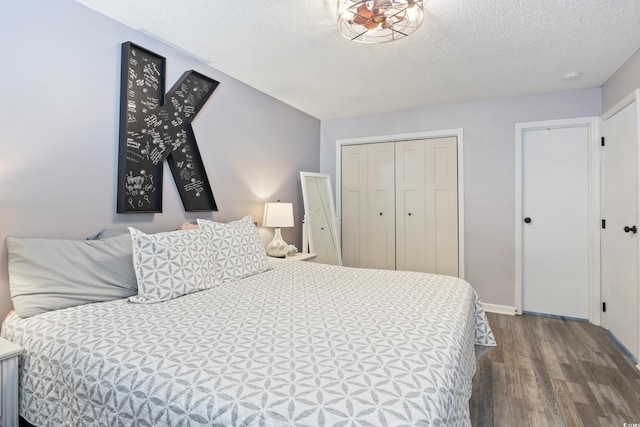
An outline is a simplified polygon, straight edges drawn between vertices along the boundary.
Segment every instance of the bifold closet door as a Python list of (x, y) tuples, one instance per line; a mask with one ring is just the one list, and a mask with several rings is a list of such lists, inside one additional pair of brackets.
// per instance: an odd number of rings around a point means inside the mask
[(457, 183), (457, 139), (453, 137), (395, 142), (396, 184), (396, 266), (398, 270), (418, 271), (457, 276), (458, 272), (458, 206)]
[(382, 143), (342, 146), (342, 241), (343, 263), (347, 266), (388, 269), (395, 269), (395, 219), (394, 178), (394, 143)]

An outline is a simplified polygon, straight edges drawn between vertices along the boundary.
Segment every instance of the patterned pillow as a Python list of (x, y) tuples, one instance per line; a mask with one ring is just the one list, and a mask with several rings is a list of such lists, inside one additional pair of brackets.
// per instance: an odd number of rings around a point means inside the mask
[(260, 239), (255, 225), (250, 215), (239, 220), (227, 223), (220, 223), (201, 219), (197, 220), (200, 228), (213, 230), (215, 251), (216, 273), (219, 280), (223, 282), (246, 277), (266, 271), (272, 268), (266, 255), (265, 249)]
[(128, 301), (136, 303), (152, 303), (166, 301), (183, 295), (202, 290), (208, 289), (220, 283), (215, 274), (214, 249), (212, 242), (213, 232), (209, 230), (186, 230), (167, 232), (148, 235), (134, 228), (129, 227), (133, 244), (133, 263), (138, 283), (138, 295), (130, 297)]

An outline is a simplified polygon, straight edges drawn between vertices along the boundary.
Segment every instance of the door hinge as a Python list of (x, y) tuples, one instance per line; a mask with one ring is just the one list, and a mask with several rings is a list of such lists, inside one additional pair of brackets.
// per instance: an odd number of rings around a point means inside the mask
[(606, 228), (606, 221), (607, 220), (603, 219), (601, 221), (601, 228), (604, 229)]
[(602, 311), (605, 312), (606, 312), (606, 302), (603, 302), (602, 305)]
[(605, 137), (603, 137), (605, 136), (601, 137), (601, 146), (604, 147), (605, 145)]

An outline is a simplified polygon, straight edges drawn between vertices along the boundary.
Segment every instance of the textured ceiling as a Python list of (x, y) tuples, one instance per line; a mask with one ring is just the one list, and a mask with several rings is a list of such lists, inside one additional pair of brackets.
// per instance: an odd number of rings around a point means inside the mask
[[(334, 0), (298, 0), (285, 2), (280, 0), (229, 1), (211, 0), (76, 0), (89, 7), (206, 61), (209, 65), (305, 112), (320, 119), (355, 116), (429, 106), (535, 93), (600, 86), (640, 47), (640, 0), (425, 0), (425, 20), (421, 28), (404, 40), (378, 45), (357, 44), (344, 38), (336, 31), (336, 5)], [(564, 81), (561, 76), (572, 71), (584, 73), (578, 80)]]

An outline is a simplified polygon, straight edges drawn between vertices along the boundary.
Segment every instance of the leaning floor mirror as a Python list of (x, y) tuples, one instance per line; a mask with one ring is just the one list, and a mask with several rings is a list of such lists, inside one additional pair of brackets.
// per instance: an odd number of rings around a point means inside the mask
[(343, 265), (337, 231), (337, 220), (329, 175), (309, 172), (300, 172), (304, 208), (303, 243), (303, 253), (308, 248), (309, 252), (317, 254), (316, 262), (328, 264)]

